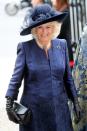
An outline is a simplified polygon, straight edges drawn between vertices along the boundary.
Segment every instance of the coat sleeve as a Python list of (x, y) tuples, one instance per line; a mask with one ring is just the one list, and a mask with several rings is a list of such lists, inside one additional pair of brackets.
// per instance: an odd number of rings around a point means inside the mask
[(67, 42), (65, 42), (65, 64), (66, 62), (65, 67), (64, 80), (65, 88), (69, 99), (73, 101), (74, 103), (74, 101), (77, 97), (77, 93), (76, 89), (72, 75), (71, 70), (69, 64), (69, 59), (67, 46)]
[(18, 95), (19, 89), (19, 88), (21, 85), (22, 80), (24, 75), (25, 63), (25, 55), (23, 45), (22, 43), (19, 43), (17, 49), (17, 56), (16, 60), (13, 74), (9, 84), (8, 89), (6, 93), (6, 98), (8, 96), (14, 99), (15, 100), (16, 100)]

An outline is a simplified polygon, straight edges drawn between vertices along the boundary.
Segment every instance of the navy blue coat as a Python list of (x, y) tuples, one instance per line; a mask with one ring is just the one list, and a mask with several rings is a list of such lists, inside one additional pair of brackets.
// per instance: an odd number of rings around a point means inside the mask
[(7, 91), (6, 96), (10, 96), (16, 100), (18, 95), (19, 89), (21, 85), (22, 80), (24, 77), (24, 88), (23, 93), (21, 99), (21, 103), (26, 106), (31, 108), (32, 112), (33, 115), (32, 120), (28, 125), (24, 126), (20, 126), (20, 131), (73, 131), (70, 115), (70, 114), (67, 102), (68, 101), (68, 97), (73, 101), (75, 97), (77, 97), (75, 86), (73, 82), (73, 81), (70, 69), (69, 64), (67, 49), (67, 45), (65, 40), (56, 39), (51, 41), (52, 45), (50, 49), (48, 51), (48, 60), (44, 50), (39, 47), (36, 43), (35, 40), (33, 40), (26, 42), (21, 43), (18, 45), (17, 54), (17, 58), (16, 60), (14, 72), (10, 81), (9, 87)]

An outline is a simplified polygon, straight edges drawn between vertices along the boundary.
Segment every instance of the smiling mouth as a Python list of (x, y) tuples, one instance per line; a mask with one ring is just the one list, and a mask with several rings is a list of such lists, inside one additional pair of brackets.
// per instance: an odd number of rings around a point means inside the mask
[(47, 35), (42, 35), (43, 38), (50, 37)]

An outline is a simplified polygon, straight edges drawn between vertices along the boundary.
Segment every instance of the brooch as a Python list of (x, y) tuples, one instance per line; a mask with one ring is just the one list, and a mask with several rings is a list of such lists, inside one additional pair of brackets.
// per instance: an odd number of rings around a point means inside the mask
[(61, 46), (59, 45), (57, 45), (57, 49), (61, 49)]

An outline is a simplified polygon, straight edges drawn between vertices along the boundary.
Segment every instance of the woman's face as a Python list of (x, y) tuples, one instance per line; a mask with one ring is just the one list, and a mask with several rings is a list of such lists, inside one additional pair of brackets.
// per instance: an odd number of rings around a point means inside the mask
[(41, 44), (45, 44), (50, 42), (53, 34), (54, 27), (52, 23), (45, 23), (47, 24), (43, 24), (37, 27), (36, 28), (36, 33), (37, 39)]

